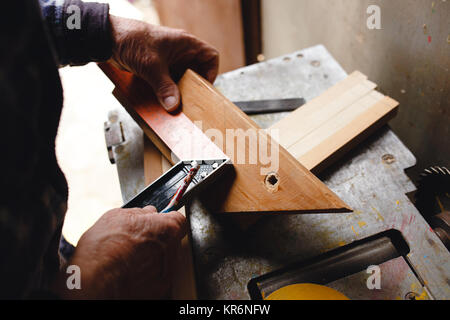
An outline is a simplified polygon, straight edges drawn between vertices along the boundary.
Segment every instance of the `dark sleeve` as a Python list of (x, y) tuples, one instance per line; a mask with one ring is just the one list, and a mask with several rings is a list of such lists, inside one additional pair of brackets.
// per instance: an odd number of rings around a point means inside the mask
[(42, 13), (47, 25), (56, 50), (59, 65), (81, 65), (90, 62), (106, 61), (112, 56), (112, 37), (109, 18), (109, 5), (101, 3), (85, 3), (79, 0), (39, 0)]

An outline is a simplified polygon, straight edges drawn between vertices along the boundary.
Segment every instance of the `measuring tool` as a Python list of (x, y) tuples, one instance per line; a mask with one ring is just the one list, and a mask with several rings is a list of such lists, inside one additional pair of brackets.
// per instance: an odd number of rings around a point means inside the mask
[[(158, 212), (164, 212), (173, 211), (179, 209), (189, 200), (202, 189), (214, 181), (219, 177), (227, 170), (231, 170), (232, 165), (229, 158), (205, 160), (184, 160), (177, 163), (170, 169), (123, 206), (123, 208), (142, 208), (149, 205), (154, 206)], [(183, 187), (187, 188), (183, 195), (182, 191)], [(185, 180), (193, 179), (189, 183)], [(194, 168), (196, 163), (199, 168)], [(190, 174), (194, 177), (188, 178)]]
[(305, 100), (302, 98), (289, 98), (285, 99), (275, 99), (259, 100), (237, 101), (232, 102), (239, 107), (242, 111), (249, 115), (262, 114), (278, 112), (282, 112), (293, 111), (304, 104), (305, 104)]

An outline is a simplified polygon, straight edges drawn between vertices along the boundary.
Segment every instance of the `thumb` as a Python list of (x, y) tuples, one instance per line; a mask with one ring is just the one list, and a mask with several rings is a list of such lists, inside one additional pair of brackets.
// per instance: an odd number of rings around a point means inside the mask
[(163, 71), (156, 74), (152, 74), (152, 76), (146, 79), (152, 87), (159, 101), (164, 108), (169, 112), (173, 111), (177, 109), (180, 103), (180, 95), (179, 90), (176, 84), (172, 79), (167, 71)]

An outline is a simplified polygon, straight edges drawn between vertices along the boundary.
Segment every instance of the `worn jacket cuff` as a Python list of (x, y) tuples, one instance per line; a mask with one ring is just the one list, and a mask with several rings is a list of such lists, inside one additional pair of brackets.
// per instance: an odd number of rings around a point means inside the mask
[(58, 58), (59, 65), (80, 65), (94, 61), (96, 62), (108, 60), (112, 54), (112, 36), (109, 15), (109, 5), (101, 3), (85, 3), (79, 0), (64, 0), (48, 1), (40, 0), (43, 14), (48, 25), (53, 39)]

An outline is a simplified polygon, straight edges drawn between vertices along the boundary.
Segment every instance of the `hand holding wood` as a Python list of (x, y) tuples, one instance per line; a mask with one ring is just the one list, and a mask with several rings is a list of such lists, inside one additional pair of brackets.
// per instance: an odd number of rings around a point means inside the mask
[(194, 70), (211, 82), (215, 80), (218, 70), (218, 52), (215, 48), (182, 30), (153, 25), (140, 21), (118, 17), (110, 15), (113, 40), (113, 54), (111, 62), (117, 67), (133, 73), (146, 80), (153, 89), (160, 103), (168, 111), (174, 111), (180, 104), (180, 93), (176, 83), (188, 68)]

